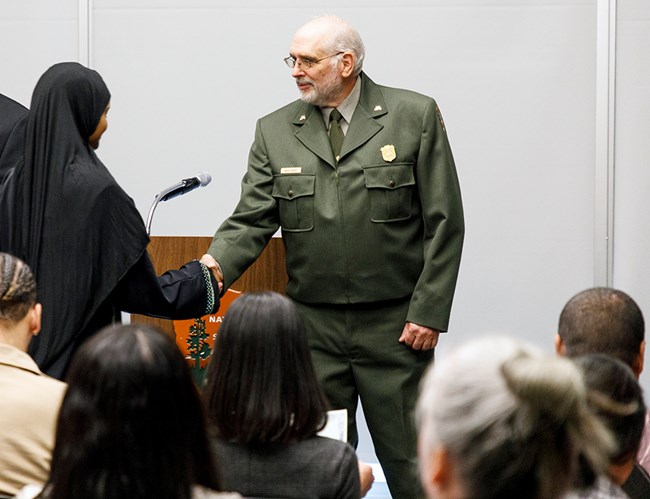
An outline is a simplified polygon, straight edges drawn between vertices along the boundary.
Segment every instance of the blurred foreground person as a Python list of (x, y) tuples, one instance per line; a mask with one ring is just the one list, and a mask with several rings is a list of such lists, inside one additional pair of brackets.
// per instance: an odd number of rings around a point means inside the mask
[(291, 301), (275, 292), (244, 294), (231, 305), (217, 336), (214, 352), (209, 368), (205, 395), (209, 416), (217, 431), (215, 443), (222, 466), (224, 487), (239, 492), (246, 497), (296, 499), (357, 499), (361, 496), (359, 470), (355, 453), (350, 444), (317, 435), (327, 421), (327, 404), (314, 372), (304, 325)]
[(644, 428), (646, 409), (641, 389), (633, 372), (626, 364), (610, 356), (601, 354), (592, 354), (574, 358), (575, 363), (583, 370), (586, 384), (589, 391), (589, 405), (612, 433), (616, 441), (616, 449), (610, 456), (608, 468), (592, 489), (576, 494), (575, 498), (586, 499), (596, 499), (604, 497), (611, 499), (650, 499), (650, 481), (646, 472), (636, 461), (636, 457)]
[[(96, 335), (80, 348), (71, 365), (68, 390), (64, 398), (58, 423), (50, 477), (39, 497), (45, 499), (186, 499), (239, 498), (237, 494), (218, 493), (219, 485), (214, 458), (209, 446), (202, 403), (182, 354), (168, 337), (153, 328), (132, 325), (111, 327)], [(35, 497), (26, 490), (19, 498)]]
[(612, 437), (603, 424), (588, 408), (585, 384), (580, 369), (567, 359), (540, 355), (524, 343), (505, 337), (489, 337), (467, 343), (429, 370), (424, 380), (417, 408), (421, 480), (428, 497), (438, 499), (491, 499), (504, 498), (549, 499), (561, 498), (581, 476), (599, 474), (607, 467), (609, 454), (614, 445)]

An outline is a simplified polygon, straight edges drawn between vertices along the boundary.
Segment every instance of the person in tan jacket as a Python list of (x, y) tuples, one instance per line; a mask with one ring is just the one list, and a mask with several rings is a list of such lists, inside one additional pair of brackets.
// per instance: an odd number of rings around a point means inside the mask
[(6, 253), (0, 253), (0, 399), (3, 405), (0, 414), (0, 494), (15, 495), (25, 484), (42, 483), (48, 478), (52, 451), (54, 445), (56, 420), (66, 387), (64, 383), (44, 375), (26, 352), (31, 338), (40, 331), (42, 306), (36, 300), (36, 284), (31, 271), (26, 263)]

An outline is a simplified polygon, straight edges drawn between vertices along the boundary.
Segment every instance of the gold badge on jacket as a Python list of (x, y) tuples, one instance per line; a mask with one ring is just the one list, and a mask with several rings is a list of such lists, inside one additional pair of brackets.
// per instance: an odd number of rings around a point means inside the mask
[(387, 162), (392, 162), (396, 157), (396, 153), (394, 145), (390, 144), (392, 145), (385, 145), (382, 147), (380, 149), (382, 156), (383, 160)]

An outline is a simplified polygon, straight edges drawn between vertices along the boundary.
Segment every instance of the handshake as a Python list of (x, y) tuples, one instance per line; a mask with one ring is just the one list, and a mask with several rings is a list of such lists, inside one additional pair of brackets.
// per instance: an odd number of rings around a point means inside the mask
[(222, 293), (224, 284), (223, 283), (223, 273), (221, 268), (218, 262), (209, 254), (205, 254), (201, 257), (200, 262), (207, 266), (211, 271), (214, 277), (218, 283), (218, 289), (220, 295)]

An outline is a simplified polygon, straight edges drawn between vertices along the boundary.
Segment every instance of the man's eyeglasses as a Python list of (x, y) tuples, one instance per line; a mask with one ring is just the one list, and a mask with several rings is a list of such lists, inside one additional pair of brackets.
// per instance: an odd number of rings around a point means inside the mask
[(297, 66), (303, 69), (309, 69), (313, 66), (322, 61), (329, 58), (345, 53), (341, 51), (336, 53), (316, 60), (304, 59), (299, 58), (297, 59), (292, 56), (289, 56), (283, 59), (285, 63), (288, 67), (293, 69)]

